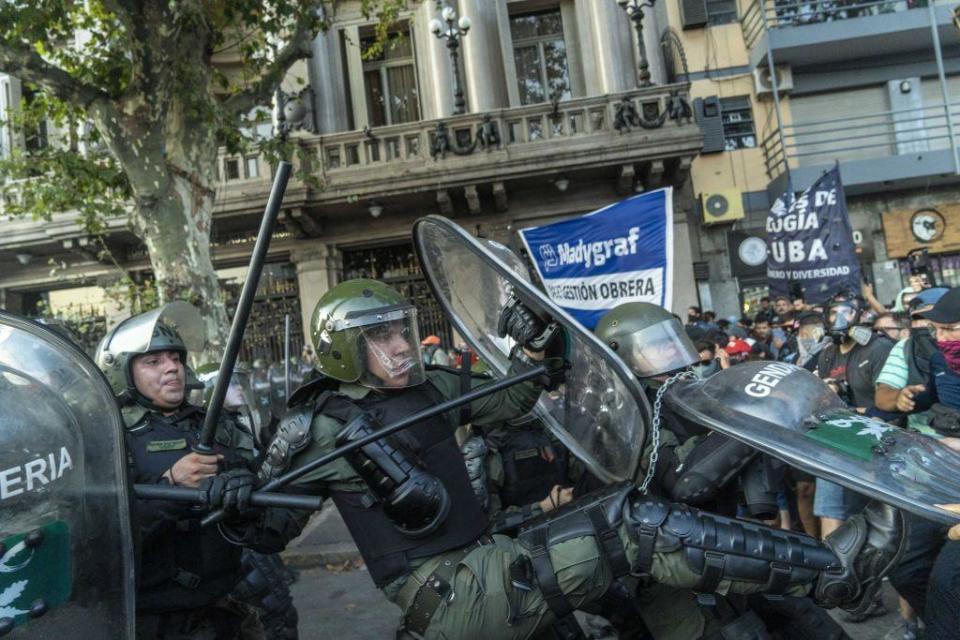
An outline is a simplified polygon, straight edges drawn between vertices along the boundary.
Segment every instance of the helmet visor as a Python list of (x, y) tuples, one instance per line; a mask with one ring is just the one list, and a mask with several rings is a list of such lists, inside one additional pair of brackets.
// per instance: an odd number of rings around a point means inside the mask
[(666, 320), (632, 333), (622, 338), (614, 350), (630, 367), (638, 377), (647, 378), (660, 375), (684, 368), (699, 362), (699, 355), (695, 347), (677, 320)]
[(357, 318), (350, 318), (352, 324), (358, 325), (358, 362), (362, 368), (358, 383), (373, 388), (398, 388), (412, 386), (422, 383), (425, 377), (421, 354), (416, 309), (408, 306), (387, 312), (381, 311)]

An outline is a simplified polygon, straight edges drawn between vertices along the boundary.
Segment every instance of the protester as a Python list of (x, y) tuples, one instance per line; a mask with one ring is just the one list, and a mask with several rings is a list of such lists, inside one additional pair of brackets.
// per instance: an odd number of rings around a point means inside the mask
[(702, 322), (702, 328), (707, 331), (713, 330), (721, 328), (716, 321), (716, 316), (715, 312), (709, 310), (704, 312), (703, 311)]
[(822, 314), (810, 310), (801, 314), (798, 318), (798, 328), (796, 333), (789, 338), (779, 353), (779, 360), (802, 367), (812, 371), (816, 368), (817, 356), (832, 340), (826, 336), (826, 329)]
[(441, 345), (441, 341), (439, 337), (435, 335), (429, 335), (421, 341), (422, 353), (424, 364), (427, 365), (450, 366), (450, 357)]
[(734, 337), (730, 337), (728, 343), (723, 349), (729, 358), (729, 364), (733, 365), (744, 361), (751, 352), (752, 346), (745, 341)]
[(766, 319), (758, 319), (754, 324), (751, 336), (755, 342), (754, 343), (760, 346), (766, 353), (766, 359), (776, 360), (777, 349), (774, 345), (773, 338), (773, 329), (770, 321)]
[(873, 323), (873, 332), (879, 336), (885, 337), (895, 342), (906, 339), (909, 335), (910, 329), (910, 319), (906, 313), (900, 312), (886, 312), (878, 316)]
[[(890, 575), (891, 583), (916, 611), (922, 613), (926, 628), (924, 637), (928, 639), (955, 638), (960, 622), (960, 582), (956, 579), (960, 572), (960, 543), (945, 541), (945, 530), (941, 525), (912, 516), (909, 520), (911, 527), (904, 556), (899, 565)], [(928, 357), (928, 370), (923, 384), (908, 386), (901, 390), (898, 407), (913, 412), (931, 407), (931, 426), (939, 433), (953, 434), (960, 421), (960, 289), (951, 289), (940, 296), (934, 306), (918, 313), (919, 318), (930, 323), (935, 340), (935, 347)], [(914, 329), (907, 345), (926, 335), (923, 330)], [(954, 448), (960, 443), (956, 438), (947, 437), (940, 441)], [(908, 366), (907, 376), (918, 374)], [(911, 386), (913, 392), (905, 393)]]
[(929, 379), (930, 358), (936, 351), (936, 341), (931, 329), (930, 321), (923, 317), (923, 311), (930, 311), (948, 289), (939, 288), (929, 290), (920, 295), (911, 303), (914, 307), (911, 317), (911, 328), (907, 333), (891, 350), (877, 379), (875, 394), (875, 404), (878, 409), (889, 412), (899, 412), (908, 415), (907, 424), (914, 429), (926, 426), (926, 416), (922, 416), (915, 409), (913, 401), (915, 395), (921, 392)]
[(774, 302), (774, 308), (775, 314), (771, 319), (771, 324), (778, 325), (782, 325), (792, 321), (793, 317), (793, 308), (790, 299), (786, 296), (778, 296)]
[(754, 322), (764, 319), (768, 321), (772, 320), (775, 313), (771, 305), (770, 297), (765, 296), (760, 299), (760, 310), (755, 315)]
[[(875, 382), (892, 346), (892, 341), (877, 338), (869, 328), (860, 325), (861, 304), (855, 299), (839, 296), (828, 306), (827, 333), (833, 341), (818, 356), (816, 374), (822, 379), (851, 407), (862, 413), (870, 413), (874, 408), (874, 394)], [(841, 486), (818, 478), (814, 502), (814, 514), (820, 518), (821, 533), (825, 538), (853, 515), (861, 511), (867, 502), (866, 498)], [(860, 615), (846, 617), (852, 622), (859, 622), (871, 616), (882, 615), (886, 610), (878, 599), (874, 605)]]
[(753, 324), (753, 320), (746, 316), (743, 316), (738, 319), (734, 320), (735, 316), (731, 316), (731, 320), (736, 324), (732, 324), (728, 332), (729, 334), (742, 339), (746, 339), (751, 331)]
[[(699, 354), (700, 362), (692, 366), (693, 371), (701, 380), (709, 377), (723, 368), (721, 362), (716, 353), (723, 350), (718, 348), (712, 343), (706, 340), (702, 340), (695, 343), (695, 347)], [(727, 366), (729, 366), (729, 360), (727, 360)]]

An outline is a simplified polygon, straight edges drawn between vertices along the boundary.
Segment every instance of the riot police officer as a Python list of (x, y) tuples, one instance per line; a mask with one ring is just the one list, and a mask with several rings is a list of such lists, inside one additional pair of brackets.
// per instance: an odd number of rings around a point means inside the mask
[[(356, 542), (374, 582), (403, 610), (405, 631), (426, 638), (526, 638), (581, 605), (600, 597), (616, 577), (638, 572), (664, 584), (707, 591), (805, 593), (814, 585), (818, 597), (830, 605), (856, 605), (864, 593), (873, 590), (894, 561), (901, 536), (898, 514), (889, 508), (875, 506), (825, 544), (799, 535), (710, 514), (642, 494), (630, 483), (617, 484), (573, 501), (523, 530), (517, 538), (482, 535), (487, 525), (453, 437), (460, 413), (453, 412), (417, 423), (399, 437), (383, 438), (298, 478), (295, 489), (332, 496)], [(323, 380), (300, 390), (269, 451), (261, 475), (268, 478), (296, 467), (458, 393), (458, 376), (441, 371), (425, 374), (420, 357), (415, 308), (391, 287), (373, 280), (349, 280), (331, 289), (319, 301), (312, 316), (311, 331)], [(551, 330), (517, 299), (502, 309), (498, 331), (520, 345), (512, 350), (513, 370), (522, 370), (540, 357)], [(530, 411), (542, 388), (529, 382), (483, 398), (471, 404), (472, 424), (498, 421)], [(233, 527), (233, 539), (264, 546), (262, 522)]]
[[(299, 615), (290, 592), (292, 577), (279, 554), (262, 554), (250, 549), (244, 549), (241, 560), (243, 577), (233, 593), (234, 597), (256, 608), (267, 640), (297, 640)], [(224, 399), (223, 410), (245, 430), (253, 433), (258, 444), (263, 441), (263, 419), (269, 416), (268, 412), (261, 412), (252, 388), (249, 369), (239, 364), (234, 370)], [(219, 374), (219, 364), (207, 363), (197, 368), (197, 376), (204, 386), (202, 393), (202, 404), (207, 406)]]
[[(217, 428), (215, 454), (205, 456), (191, 451), (199, 437), (204, 411), (185, 401), (187, 389), (200, 384), (186, 363), (188, 349), (202, 345), (202, 325), (197, 310), (185, 303), (177, 302), (119, 323), (99, 344), (96, 361), (110, 382), (120, 405), (126, 428), (125, 437), (133, 482), (156, 483), (204, 489), (214, 503), (240, 504), (247, 500), (256, 477), (246, 468), (253, 458), (253, 434), (225, 416)], [(135, 513), (141, 551), (136, 602), (137, 638), (147, 640), (155, 638), (261, 638), (255, 612), (228, 596), (240, 579), (241, 548), (227, 541), (216, 527), (200, 527), (200, 520), (207, 510), (185, 504), (136, 500)]]
[[(752, 518), (771, 519), (776, 513), (776, 494), (783, 468), (774, 460), (762, 455), (747, 445), (680, 418), (665, 404), (659, 410), (660, 429), (657, 473), (651, 490), (679, 502), (735, 516), (742, 492), (746, 509)], [(760, 622), (749, 608), (756, 608), (778, 620), (788, 619), (791, 628), (785, 631), (784, 637), (842, 638), (842, 631), (825, 612), (808, 601), (794, 598), (779, 599), (775, 605), (759, 599), (715, 599), (711, 607), (703, 607), (692, 592), (661, 585), (648, 585), (638, 593), (639, 607), (654, 637), (658, 639), (696, 637), (734, 637)], [(595, 328), (596, 335), (619, 355), (644, 384), (651, 404), (657, 404), (658, 392), (674, 375), (687, 370), (700, 360), (697, 350), (678, 319), (668, 311), (652, 303), (634, 302), (619, 305), (603, 316)], [(642, 457), (643, 464), (650, 459), (651, 444)]]

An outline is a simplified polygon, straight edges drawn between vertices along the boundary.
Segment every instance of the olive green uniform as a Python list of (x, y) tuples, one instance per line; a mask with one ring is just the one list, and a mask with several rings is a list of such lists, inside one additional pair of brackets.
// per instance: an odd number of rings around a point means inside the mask
[[(457, 564), (451, 581), (452, 591), (433, 613), (425, 633), (426, 638), (466, 639), (525, 638), (550, 625), (555, 618), (539, 588), (519, 589), (512, 584), (508, 568), (519, 556), (529, 554), (527, 548), (512, 538), (496, 535), (491, 543), (471, 545), (411, 563), (411, 573), (387, 584), (382, 591), (408, 616), (420, 587), (442, 565)], [(574, 607), (596, 599), (606, 591), (615, 577), (593, 535), (584, 535), (553, 545), (549, 551), (560, 588)], [(471, 422), (476, 425), (495, 424), (528, 412), (538, 399), (540, 388), (527, 382), (483, 398), (471, 404)], [(332, 490), (363, 493), (369, 490), (349, 464), (341, 458), (303, 476), (294, 485), (294, 491), (326, 495)], [(692, 590), (700, 583), (700, 576), (689, 568), (681, 548), (661, 548), (658, 542), (649, 573), (654, 582)], [(291, 468), (296, 468), (333, 450), (343, 424), (321, 413), (312, 419), (309, 445), (292, 459)], [(427, 376), (444, 398), (459, 396), (459, 377), (442, 371), (431, 371)], [(748, 593), (763, 591), (764, 584), (722, 580), (716, 590)], [(631, 566), (643, 554), (632, 540), (626, 525), (621, 525), (618, 533)], [(340, 384), (339, 393), (358, 400), (375, 391), (357, 384)], [(453, 429), (460, 412), (452, 411), (446, 417)]]

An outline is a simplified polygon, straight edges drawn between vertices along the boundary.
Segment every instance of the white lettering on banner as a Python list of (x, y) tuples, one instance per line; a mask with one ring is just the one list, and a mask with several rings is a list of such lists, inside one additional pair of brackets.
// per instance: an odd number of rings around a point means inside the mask
[(663, 268), (650, 269), (585, 277), (544, 279), (544, 285), (550, 297), (562, 307), (590, 311), (609, 308), (619, 303), (640, 301), (661, 304), (662, 296)]
[(770, 251), (775, 262), (803, 263), (812, 261), (829, 260), (822, 240), (816, 237), (811, 243), (808, 251), (803, 240), (780, 241), (774, 241), (770, 243)]
[[(583, 265), (586, 269), (595, 266), (602, 266), (613, 257), (619, 257), (637, 254), (640, 227), (631, 227), (626, 236), (619, 236), (605, 240), (589, 242), (585, 242), (581, 239), (574, 243), (565, 242), (556, 245), (556, 253), (559, 257), (559, 265)], [(541, 256), (547, 259), (546, 267), (550, 267), (550, 258), (547, 258), (547, 254), (553, 254), (552, 250), (546, 253), (541, 248)]]
[(771, 364), (766, 366), (753, 376), (750, 382), (744, 389), (745, 393), (753, 397), (760, 398), (769, 396), (769, 395), (782, 379), (794, 372), (796, 368), (792, 366), (783, 364)]
[(806, 215), (799, 215), (792, 213), (784, 215), (778, 218), (768, 218), (766, 229), (768, 233), (772, 233), (802, 231), (819, 228), (819, 220), (816, 212), (812, 212)]
[(66, 470), (73, 468), (72, 458), (67, 447), (61, 446), (58, 457), (54, 452), (49, 453), (46, 458), (41, 457), (28, 461), (23, 464), (0, 471), (0, 500), (5, 500), (27, 492), (35, 491), (53, 481), (61, 478)]
[(785, 270), (767, 269), (767, 278), (795, 280), (845, 276), (851, 274), (851, 266), (826, 267), (818, 269), (798, 270)]

